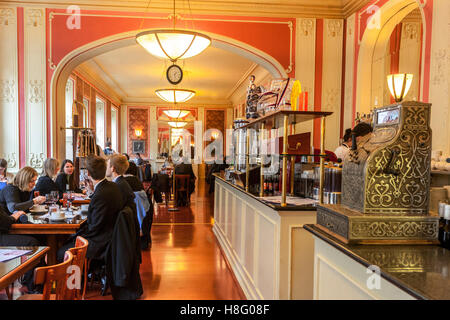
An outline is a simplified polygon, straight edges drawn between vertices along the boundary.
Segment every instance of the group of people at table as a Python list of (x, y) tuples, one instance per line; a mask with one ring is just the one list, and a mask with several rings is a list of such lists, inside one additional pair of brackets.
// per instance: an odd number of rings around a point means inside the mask
[[(40, 176), (34, 168), (27, 166), (20, 169), (15, 176), (7, 172), (7, 162), (0, 158), (0, 181), (1, 185), (0, 198), (0, 246), (36, 246), (45, 245), (38, 236), (8, 234), (12, 225), (21, 221), (20, 217), (27, 214), (33, 206), (45, 204), (48, 194), (56, 191), (60, 200), (66, 192), (73, 192), (79, 196), (88, 193), (90, 200), (86, 222), (80, 228), (76, 234), (69, 236), (65, 243), (58, 250), (58, 261), (63, 262), (65, 251), (74, 246), (76, 237), (80, 236), (86, 239), (89, 243), (86, 255), (86, 259), (104, 260), (107, 247), (113, 235), (115, 224), (119, 214), (125, 207), (129, 207), (134, 213), (136, 226), (143, 227), (138, 220), (138, 209), (135, 202), (136, 194), (145, 193), (143, 183), (136, 177), (137, 167), (133, 162), (129, 162), (125, 155), (113, 154), (106, 159), (98, 156), (91, 156), (86, 159), (87, 178), (84, 182), (83, 190), (75, 183), (73, 162), (65, 159), (60, 166), (57, 159), (49, 158), (44, 161), (42, 172)], [(140, 249), (146, 249), (151, 242), (150, 233), (140, 231)], [(23, 282), (30, 291), (34, 291), (33, 280), (33, 273), (29, 272), (25, 276)]]

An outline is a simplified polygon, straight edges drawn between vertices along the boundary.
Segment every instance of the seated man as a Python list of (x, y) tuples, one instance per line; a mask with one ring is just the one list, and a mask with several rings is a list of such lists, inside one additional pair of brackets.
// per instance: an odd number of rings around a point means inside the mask
[(94, 258), (100, 260), (105, 258), (106, 249), (111, 239), (115, 224), (118, 214), (124, 206), (122, 194), (117, 184), (107, 181), (105, 177), (107, 166), (105, 160), (98, 156), (91, 156), (87, 159), (88, 187), (93, 192), (89, 206), (87, 222), (82, 227), (63, 247), (58, 250), (58, 261), (63, 261), (65, 251), (70, 248), (74, 247), (76, 236), (81, 236), (88, 240), (89, 244), (86, 257), (90, 259)]
[[(107, 167), (106, 176), (113, 179), (111, 180), (119, 186), (120, 192), (122, 197), (123, 207), (128, 206), (133, 211), (134, 215), (136, 230), (137, 235), (139, 235), (139, 224), (137, 216), (137, 210), (135, 202), (135, 195), (133, 191), (128, 183), (122, 175), (128, 170), (129, 163), (125, 156), (118, 154), (114, 154), (109, 157), (107, 163)], [(137, 248), (139, 254), (140, 256), (140, 248)]]

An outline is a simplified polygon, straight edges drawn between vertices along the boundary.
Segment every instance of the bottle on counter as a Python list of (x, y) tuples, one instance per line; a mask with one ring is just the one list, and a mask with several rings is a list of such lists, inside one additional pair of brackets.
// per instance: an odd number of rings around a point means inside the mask
[(274, 194), (278, 192), (279, 190), (279, 174), (277, 174), (275, 175), (274, 188)]
[(444, 217), (443, 227), (439, 229), (439, 239), (443, 247), (450, 249), (450, 204), (446, 204), (445, 206)]
[(268, 193), (269, 195), (273, 195), (274, 191), (273, 184), (273, 176), (275, 175), (271, 174), (268, 177)]
[(268, 177), (266, 174), (264, 177), (263, 190), (263, 192), (264, 196), (268, 196)]

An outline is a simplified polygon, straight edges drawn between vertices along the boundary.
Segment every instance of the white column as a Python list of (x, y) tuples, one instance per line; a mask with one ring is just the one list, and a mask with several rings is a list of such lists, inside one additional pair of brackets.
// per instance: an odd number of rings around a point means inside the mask
[(353, 106), (354, 74), (354, 66), (355, 44), (355, 35), (356, 37), (355, 28), (355, 13), (347, 19), (346, 42), (345, 69), (345, 74), (344, 107), (344, 115), (343, 124), (344, 130), (352, 127), (353, 117)]
[(339, 145), (340, 127), (341, 101), (342, 64), (343, 38), (343, 20), (339, 19), (324, 19), (323, 52), (323, 65), (322, 88), (322, 103), (321, 110), (334, 112), (331, 116), (327, 117), (325, 121), (326, 125), (325, 150), (334, 150)]
[(450, 120), (450, 83), (449, 79), (450, 71), (450, 40), (449, 36), (450, 32), (450, 1), (446, 0), (434, 0), (433, 5), (433, 16), (432, 35), (431, 54), (430, 77), (430, 102), (432, 103), (431, 120), (431, 125), (433, 132), (433, 149), (437, 150), (441, 150), (446, 153), (450, 153), (450, 146), (449, 142), (450, 136), (450, 127), (448, 124)]
[(24, 8), (24, 76), (25, 98), (26, 138), (26, 164), (40, 171), (42, 170), (43, 163), (46, 158), (47, 139), (46, 128), (46, 46), (45, 12), (44, 9), (36, 8)]
[(8, 162), (8, 171), (15, 172), (19, 170), (19, 136), (18, 75), (17, 23), (17, 12), (16, 8), (10, 7), (0, 7), (0, 38), (2, 42), (0, 49), (0, 157), (5, 158)]
[[(308, 92), (308, 111), (314, 111), (314, 97), (315, 63), (315, 50), (316, 28), (316, 19), (312, 18), (298, 18), (296, 25), (296, 57), (295, 61), (296, 65), (295, 70), (295, 78), (301, 82), (302, 90)], [(303, 122), (295, 126), (296, 133), (311, 132), (311, 144), (313, 137), (313, 121)]]
[(158, 128), (157, 117), (156, 113), (157, 109), (156, 106), (153, 106), (149, 108), (149, 143), (150, 159), (155, 161), (158, 155)]

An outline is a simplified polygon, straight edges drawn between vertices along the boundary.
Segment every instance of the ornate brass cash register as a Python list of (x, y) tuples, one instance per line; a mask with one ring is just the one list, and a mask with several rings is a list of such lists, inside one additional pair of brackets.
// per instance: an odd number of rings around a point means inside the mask
[(431, 154), (431, 135), (430, 122), (431, 104), (416, 102), (404, 102), (373, 110), (373, 132), (363, 137), (354, 145), (344, 161), (342, 179), (342, 202), (338, 205), (319, 205), (317, 212), (317, 223), (320, 228), (346, 243), (436, 243), (438, 235), (438, 217), (429, 214), (430, 168)]

